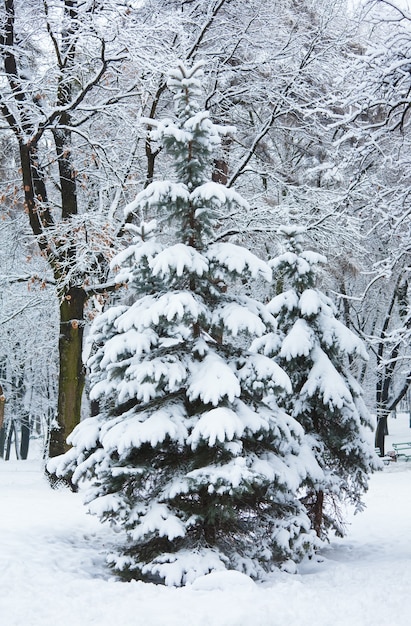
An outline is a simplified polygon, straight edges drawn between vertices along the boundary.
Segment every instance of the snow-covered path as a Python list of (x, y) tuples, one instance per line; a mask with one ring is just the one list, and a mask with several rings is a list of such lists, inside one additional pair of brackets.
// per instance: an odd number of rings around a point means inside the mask
[[(372, 478), (365, 512), (351, 519), (348, 535), (344, 540), (335, 540), (324, 552), (322, 562), (306, 564), (297, 575), (279, 573), (267, 584), (257, 585), (246, 577), (234, 572), (210, 575), (183, 589), (174, 589), (136, 582), (124, 583), (116, 581), (105, 568), (104, 556), (114, 539), (111, 532), (86, 513), (79, 495), (66, 490), (52, 491), (44, 479), (38, 462), (0, 462), (0, 626), (107, 626), (117, 624), (124, 626), (284, 626), (409, 626), (411, 618), (411, 462), (394, 463)], [(393, 440), (411, 440), (411, 432), (404, 418), (395, 421), (391, 427)]]

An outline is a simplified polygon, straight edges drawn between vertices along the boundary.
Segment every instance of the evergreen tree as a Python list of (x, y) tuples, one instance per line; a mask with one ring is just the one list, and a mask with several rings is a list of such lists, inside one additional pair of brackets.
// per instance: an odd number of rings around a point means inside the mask
[(245, 248), (226, 242), (215, 243), (215, 227), (223, 211), (245, 207), (245, 201), (234, 191), (211, 181), (211, 164), (225, 130), (213, 124), (199, 105), (201, 65), (188, 69), (180, 66), (170, 77), (169, 86), (175, 94), (176, 120), (146, 121), (152, 128), (151, 139), (161, 143), (174, 163), (175, 180), (152, 182), (127, 210), (158, 216), (159, 225), (167, 228), (167, 239), (154, 238), (153, 221), (135, 230), (135, 241), (113, 262), (120, 267), (117, 281), (127, 283), (132, 304), (113, 306), (95, 320), (90, 339), (94, 347), (88, 362), (91, 371), (92, 399), (106, 399), (100, 414), (81, 423), (71, 435), (72, 450), (49, 468), (61, 475), (71, 473), (74, 482), (92, 479), (87, 499), (93, 512), (126, 530), (129, 542), (121, 553), (110, 558), (114, 567), (128, 576), (179, 585), (216, 569), (233, 568), (258, 578), (285, 560), (298, 560), (311, 551), (316, 540), (303, 505), (295, 495), (304, 482), (322, 474), (304, 440), (301, 426), (273, 403), (268, 407), (263, 398), (290, 389), (289, 378), (271, 358), (248, 352), (249, 341), (275, 329), (275, 320), (262, 303), (229, 289), (238, 279), (271, 280), (271, 268)]
[(308, 486), (302, 499), (309, 513), (313, 527), (319, 537), (325, 538), (331, 528), (342, 536), (344, 528), (340, 505), (344, 501), (354, 505), (359, 511), (362, 507), (361, 495), (366, 491), (369, 473), (380, 467), (366, 429), (371, 429), (371, 422), (362, 398), (362, 390), (350, 371), (350, 363), (357, 359), (366, 360), (368, 356), (361, 340), (336, 318), (336, 309), (332, 301), (315, 286), (318, 268), (326, 262), (326, 258), (317, 253), (303, 249), (303, 229), (295, 226), (285, 226), (280, 229), (286, 240), (286, 250), (270, 262), (281, 282), (283, 292), (275, 296), (268, 305), (269, 312), (274, 315), (281, 330), (281, 342), (273, 344), (270, 336), (256, 340), (253, 347), (273, 356), (290, 377), (293, 393), (285, 395), (281, 404), (302, 426), (324, 474), (324, 479)]

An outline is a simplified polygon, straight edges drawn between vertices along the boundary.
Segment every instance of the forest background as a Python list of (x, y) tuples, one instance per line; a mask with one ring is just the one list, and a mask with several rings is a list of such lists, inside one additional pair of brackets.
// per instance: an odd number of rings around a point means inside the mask
[(327, 257), (328, 261), (320, 286), (336, 301), (342, 321), (366, 342), (370, 359), (355, 372), (365, 389), (368, 408), (378, 416), (376, 442), (383, 452), (386, 418), (407, 396), (411, 378), (409, 347), (411, 313), (409, 305), (410, 195), (411, 14), (401, 4), (380, 0), (354, 7), (343, 0), (211, 1), (150, 0), (146, 2), (54, 0), (6, 0), (1, 4), (0, 181), (0, 382), (6, 400), (4, 422), (0, 437), (1, 453), (7, 456), (14, 436), (18, 455), (26, 456), (30, 435), (43, 438), (45, 454), (53, 456), (66, 450), (65, 438), (81, 418), (93, 412), (82, 394), (88, 379), (81, 360), (83, 341), (90, 321), (111, 301), (115, 287), (108, 267), (113, 256), (129, 243), (124, 215), (132, 215), (126, 208), (150, 181), (168, 174), (171, 164), (140, 121), (141, 117), (161, 119), (170, 109), (171, 96), (166, 87), (166, 73), (180, 61), (190, 64), (204, 59), (205, 105), (215, 122), (236, 127), (236, 133), (227, 137), (215, 159), (213, 180), (238, 189), (251, 206), (221, 219), (218, 239), (241, 243), (264, 258), (272, 258), (280, 249), (279, 227), (285, 224), (305, 227), (309, 247)]

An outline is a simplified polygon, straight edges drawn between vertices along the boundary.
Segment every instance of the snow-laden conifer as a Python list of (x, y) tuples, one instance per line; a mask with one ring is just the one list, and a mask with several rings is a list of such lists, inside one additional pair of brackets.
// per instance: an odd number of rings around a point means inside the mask
[(290, 391), (290, 379), (270, 357), (251, 353), (245, 347), (254, 339), (275, 330), (275, 319), (260, 302), (229, 288), (239, 279), (271, 280), (271, 268), (246, 249), (228, 242), (215, 242), (216, 222), (223, 212), (247, 205), (237, 192), (211, 181), (211, 166), (223, 129), (215, 125), (199, 106), (201, 66), (190, 69), (181, 66), (172, 74), (168, 85), (175, 94), (176, 120), (146, 121), (152, 128), (152, 138), (161, 143), (174, 162), (175, 179), (151, 183), (126, 210), (156, 216), (163, 235), (156, 238), (152, 221), (136, 230), (134, 243), (114, 259), (113, 266), (118, 266), (118, 282), (126, 283), (132, 304), (113, 306), (94, 321), (90, 337), (91, 398), (100, 401), (102, 413), (81, 423), (71, 435), (72, 450), (49, 468), (60, 474), (71, 473), (74, 483), (92, 480), (87, 497), (91, 511), (125, 530), (129, 541), (122, 552), (111, 557), (112, 565), (129, 576), (181, 585), (213, 570), (232, 568), (258, 577), (284, 561), (297, 560), (310, 551), (315, 540), (306, 511), (296, 495), (303, 483), (321, 478), (321, 471), (304, 439), (302, 427), (273, 403), (268, 407), (263, 398)]
[(348, 502), (358, 509), (362, 507), (361, 495), (366, 491), (369, 474), (379, 466), (370, 439), (370, 418), (362, 398), (362, 389), (352, 374), (350, 364), (357, 360), (368, 360), (363, 342), (337, 318), (334, 302), (316, 287), (317, 271), (327, 261), (324, 256), (303, 248), (303, 229), (295, 226), (284, 226), (279, 230), (285, 239), (285, 251), (269, 262), (284, 290), (269, 301), (268, 310), (276, 318), (281, 334), (281, 341), (277, 344), (269, 335), (254, 342), (254, 348), (274, 357), (289, 375), (292, 385), (292, 393), (284, 396), (282, 405), (302, 426), (324, 473), (323, 481), (315, 481), (305, 490), (303, 500), (308, 510), (314, 528), (319, 536), (326, 537), (330, 528), (342, 535), (344, 528), (341, 507), (342, 502)]

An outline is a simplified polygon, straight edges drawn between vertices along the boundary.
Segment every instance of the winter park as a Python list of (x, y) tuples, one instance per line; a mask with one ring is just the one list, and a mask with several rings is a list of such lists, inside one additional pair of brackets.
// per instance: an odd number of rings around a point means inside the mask
[(55, 0), (49, 2), (6, 0), (1, 8), (0, 51), (2, 59), (0, 161), (0, 621), (8, 626), (112, 624), (274, 625), (408, 625), (411, 613), (411, 505), (409, 496), (411, 472), (410, 258), (411, 220), (409, 159), (411, 14), (407, 3), (384, 0), (359, 2), (202, 0), (98, 1)]

